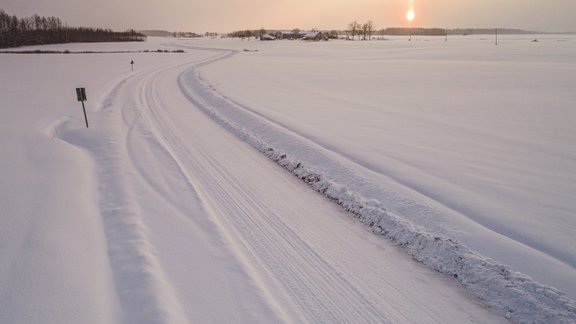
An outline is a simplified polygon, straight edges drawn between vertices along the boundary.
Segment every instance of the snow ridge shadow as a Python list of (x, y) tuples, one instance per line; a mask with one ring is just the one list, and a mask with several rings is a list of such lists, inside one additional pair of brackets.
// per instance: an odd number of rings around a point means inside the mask
[[(179, 87), (189, 101), (226, 129), (296, 176), (314, 189), (344, 208), (366, 225), (376, 234), (383, 235), (402, 248), (416, 260), (437, 271), (455, 279), (494, 309), (515, 322), (538, 323), (552, 322), (559, 323), (576, 323), (576, 303), (559, 290), (536, 282), (529, 277), (472, 250), (463, 244), (451, 238), (429, 232), (397, 214), (387, 211), (381, 202), (363, 197), (356, 188), (365, 181), (358, 175), (351, 173), (344, 163), (333, 159), (315, 144), (248, 110), (218, 92), (215, 88), (202, 78), (199, 71), (200, 67), (233, 56), (236, 52), (228, 50), (221, 50), (224, 54), (212, 60), (190, 67), (181, 74), (178, 80)], [(301, 154), (289, 154), (296, 151)], [(274, 141), (280, 137), (284, 140)]]

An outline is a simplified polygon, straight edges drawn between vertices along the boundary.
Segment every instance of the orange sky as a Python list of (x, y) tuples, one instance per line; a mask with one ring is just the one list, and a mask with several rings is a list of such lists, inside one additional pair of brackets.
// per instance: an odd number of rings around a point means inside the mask
[(10, 14), (25, 16), (34, 14), (58, 16), (71, 25), (99, 26), (120, 29), (132, 28), (139, 29), (159, 29), (204, 32), (208, 31), (225, 32), (242, 29), (254, 29), (263, 27), (270, 29), (314, 28), (325, 29), (343, 29), (352, 21), (364, 22), (371, 19), (378, 28), (401, 26), (408, 26), (406, 19), (406, 12), (412, 1), (417, 16), (409, 26), (450, 28), (465, 27), (504, 27), (548, 31), (576, 31), (576, 0), (391, 0), (209, 0), (54, 0), (0, 0), (0, 8)]

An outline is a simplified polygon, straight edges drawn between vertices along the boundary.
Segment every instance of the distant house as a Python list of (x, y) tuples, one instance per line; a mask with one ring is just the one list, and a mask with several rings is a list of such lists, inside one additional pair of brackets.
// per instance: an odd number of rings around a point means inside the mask
[(276, 34), (276, 38), (279, 39), (286, 39), (291, 40), (300, 39), (303, 37), (303, 33), (302, 32), (286, 31), (280, 31)]
[(316, 41), (327, 40), (329, 39), (328, 35), (318, 31), (312, 31), (310, 32), (306, 32), (304, 36), (301, 38), (302, 40), (311, 41)]
[(269, 34), (264, 34), (260, 36), (260, 40), (263, 41), (271, 41), (276, 39), (277, 38)]
[(328, 35), (318, 31), (280, 31), (276, 33), (276, 39), (300, 40), (316, 41), (323, 40), (328, 40)]

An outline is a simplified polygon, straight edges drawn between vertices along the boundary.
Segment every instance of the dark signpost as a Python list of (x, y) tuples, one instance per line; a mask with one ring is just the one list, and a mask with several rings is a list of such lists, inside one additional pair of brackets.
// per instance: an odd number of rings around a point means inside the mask
[(85, 88), (76, 88), (77, 100), (81, 102), (82, 104), (84, 114), (85, 118), (86, 126), (88, 129), (88, 122), (85, 108), (84, 103), (84, 101), (87, 101), (86, 93)]

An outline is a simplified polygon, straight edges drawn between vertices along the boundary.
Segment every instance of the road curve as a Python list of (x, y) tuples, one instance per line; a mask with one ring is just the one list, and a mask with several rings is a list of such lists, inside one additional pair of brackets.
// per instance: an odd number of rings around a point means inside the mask
[(123, 314), (123, 322), (135, 323), (264, 322), (396, 323), (497, 322), (505, 321), (455, 282), (419, 264), (384, 238), (374, 235), (341, 208), (318, 193), (217, 124), (198, 106), (203, 104), (184, 96), (178, 85), (178, 78), (184, 71), (227, 58), (235, 52), (191, 51), (199, 56), (190, 63), (170, 64), (154, 70), (143, 71), (121, 80), (102, 101), (101, 109), (95, 119), (100, 145), (83, 145), (95, 157), (101, 195), (101, 207), (115, 283)]

